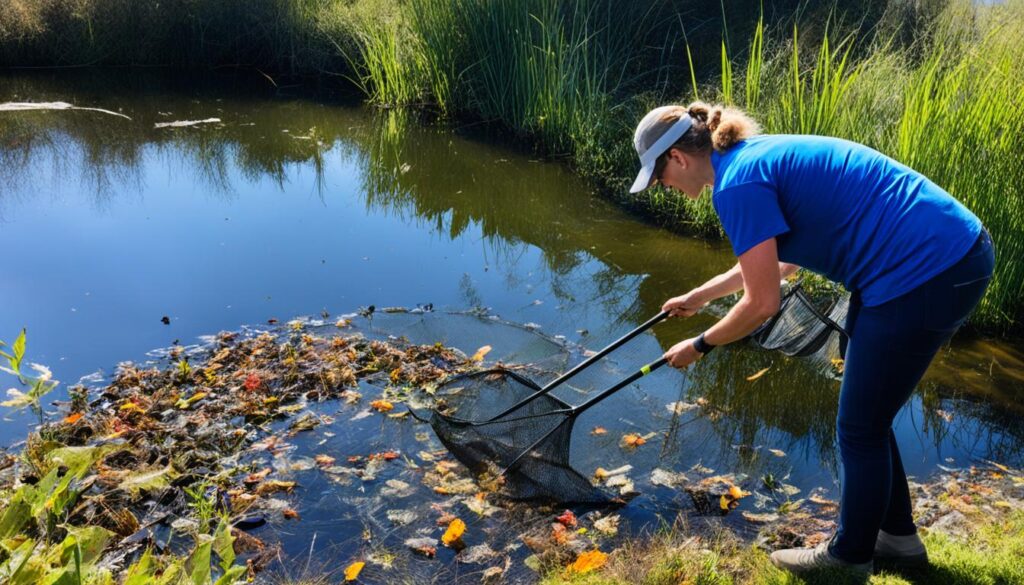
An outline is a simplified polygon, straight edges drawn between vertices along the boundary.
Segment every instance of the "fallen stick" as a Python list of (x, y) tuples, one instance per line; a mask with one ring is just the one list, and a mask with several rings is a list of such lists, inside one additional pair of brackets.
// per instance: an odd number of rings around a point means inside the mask
[(78, 110), (95, 111), (125, 118), (131, 120), (130, 116), (108, 110), (99, 108), (82, 107), (74, 106), (65, 102), (41, 102), (37, 103), (29, 102), (9, 102), (0, 104), (0, 111), (17, 111), (40, 110)]

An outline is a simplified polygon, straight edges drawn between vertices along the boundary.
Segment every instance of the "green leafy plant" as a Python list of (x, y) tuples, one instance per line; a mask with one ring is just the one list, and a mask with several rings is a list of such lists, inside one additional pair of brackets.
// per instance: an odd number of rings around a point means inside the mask
[(1, 370), (16, 376), (21, 384), (30, 388), (26, 393), (16, 388), (7, 389), (8, 400), (0, 402), (2, 406), (17, 408), (31, 407), (38, 414), (40, 424), (42, 424), (42, 410), (40, 406), (40, 399), (58, 386), (59, 382), (52, 379), (52, 372), (45, 366), (35, 363), (29, 363), (30, 368), (37, 374), (33, 376), (27, 375), (22, 369), (26, 348), (26, 330), (22, 329), (15, 341), (9, 346), (4, 342), (0, 341), (0, 347), (5, 348), (10, 347), (10, 353), (0, 350), (0, 355), (8, 361), (8, 367), (0, 366)]

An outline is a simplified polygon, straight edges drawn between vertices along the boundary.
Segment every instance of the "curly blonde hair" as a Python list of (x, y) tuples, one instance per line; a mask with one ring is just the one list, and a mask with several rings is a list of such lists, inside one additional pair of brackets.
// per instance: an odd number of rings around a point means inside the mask
[(667, 162), (669, 150), (673, 148), (689, 153), (704, 153), (712, 150), (724, 152), (742, 140), (758, 134), (761, 130), (759, 124), (742, 110), (730, 106), (712, 105), (696, 100), (687, 106), (675, 106), (668, 110), (657, 123), (658, 126), (664, 125), (665, 130), (681, 118), (683, 114), (689, 114), (693, 121), (691, 127), (668, 149), (657, 159), (654, 176), (659, 176)]

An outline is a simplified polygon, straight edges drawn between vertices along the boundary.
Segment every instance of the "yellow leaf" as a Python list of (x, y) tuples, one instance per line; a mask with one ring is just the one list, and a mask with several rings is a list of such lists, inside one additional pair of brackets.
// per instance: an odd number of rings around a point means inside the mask
[(443, 544), (446, 546), (450, 546), (460, 540), (466, 528), (465, 524), (461, 519), (455, 518), (448, 526), (441, 539)]
[(1005, 508), (1012, 508), (1012, 506), (1008, 501), (1002, 500), (1001, 501), (997, 501), (992, 504), (996, 507)]
[(768, 372), (772, 368), (767, 367), (746, 378), (748, 382), (749, 381), (755, 381)]
[(351, 563), (344, 571), (344, 576), (346, 581), (355, 581), (365, 565), (365, 563), (361, 561)]
[(604, 427), (596, 426), (595, 426), (591, 432), (592, 435), (602, 435), (607, 433), (607, 431)]
[(581, 553), (568, 569), (573, 572), (582, 574), (592, 571), (601, 567), (606, 563), (608, 555), (598, 550)]
[(737, 500), (750, 495), (750, 493), (742, 490), (737, 486), (733, 485), (729, 489), (729, 496), (732, 498)]
[(472, 357), (471, 359), (478, 362), (482, 361), (484, 358), (493, 348), (489, 345), (481, 346)]
[(371, 402), (370, 406), (379, 412), (386, 412), (390, 411), (395, 407), (392, 403), (386, 400), (381, 399), (379, 400), (375, 400)]

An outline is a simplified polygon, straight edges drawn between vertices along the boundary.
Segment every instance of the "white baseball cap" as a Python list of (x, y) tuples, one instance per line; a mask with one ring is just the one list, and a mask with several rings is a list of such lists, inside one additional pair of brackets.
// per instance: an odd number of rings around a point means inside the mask
[(647, 113), (639, 123), (634, 134), (634, 146), (640, 159), (641, 168), (635, 181), (630, 189), (630, 193), (637, 193), (650, 186), (656, 163), (657, 158), (666, 151), (682, 137), (692, 124), (692, 118), (685, 111), (679, 119), (666, 130), (659, 128), (659, 123), (667, 113), (674, 113), (679, 111), (679, 106), (663, 106), (654, 109)]

